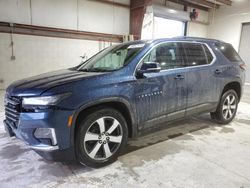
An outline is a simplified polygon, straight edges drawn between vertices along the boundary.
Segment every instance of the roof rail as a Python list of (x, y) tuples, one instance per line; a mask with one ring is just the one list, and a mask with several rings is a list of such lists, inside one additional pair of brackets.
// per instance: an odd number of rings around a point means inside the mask
[(223, 42), (224, 44), (224, 41), (216, 39), (207, 38), (197, 37), (184, 36), (180, 36), (178, 37), (172, 37), (176, 39), (181, 39), (196, 40), (203, 40), (210, 41)]

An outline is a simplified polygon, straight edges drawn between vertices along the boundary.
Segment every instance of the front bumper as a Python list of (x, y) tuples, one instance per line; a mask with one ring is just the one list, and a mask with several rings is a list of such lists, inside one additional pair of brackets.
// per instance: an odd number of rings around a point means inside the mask
[(38, 151), (48, 152), (52, 151), (59, 150), (59, 147), (57, 146), (52, 146), (44, 144), (40, 144), (36, 145), (30, 146), (31, 149)]
[[(6, 132), (11, 136), (15, 136), (20, 139), (24, 141), (29, 147), (35, 151), (40, 155), (45, 158), (49, 160), (63, 161), (66, 160), (75, 160), (75, 155), (73, 143), (71, 143), (71, 129), (67, 125), (68, 121), (68, 117), (74, 113), (73, 111), (61, 110), (57, 110), (47, 109), (49, 110), (39, 112), (29, 113), (21, 113), (19, 119), (17, 126), (12, 125), (8, 120), (4, 120), (4, 124)], [(46, 128), (51, 129), (55, 132), (54, 136), (56, 141), (56, 145), (53, 145), (52, 142), (47, 139), (40, 139), (35, 137), (34, 132), (39, 128)]]

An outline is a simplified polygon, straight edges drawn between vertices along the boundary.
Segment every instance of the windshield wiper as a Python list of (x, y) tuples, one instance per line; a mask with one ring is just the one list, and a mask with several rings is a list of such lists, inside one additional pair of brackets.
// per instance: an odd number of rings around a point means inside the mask
[(90, 72), (111, 72), (115, 70), (112, 69), (108, 69), (104, 68), (106, 69), (102, 68), (92, 68), (87, 70)]
[(93, 68), (89, 70), (92, 72), (107, 72), (107, 70), (97, 68)]
[(84, 68), (86, 69), (78, 69), (78, 71), (87, 72), (111, 72), (117, 70), (115, 69), (100, 68), (88, 68), (90, 69)]
[(90, 72), (89, 69), (77, 69), (77, 71), (86, 72)]

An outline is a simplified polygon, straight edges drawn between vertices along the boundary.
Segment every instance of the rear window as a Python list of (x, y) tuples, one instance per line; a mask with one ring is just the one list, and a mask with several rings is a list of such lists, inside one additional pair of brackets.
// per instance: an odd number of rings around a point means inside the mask
[(234, 62), (238, 62), (242, 61), (242, 60), (238, 54), (234, 49), (232, 46), (232, 45), (224, 43), (218, 43), (216, 44), (217, 50), (219, 50), (229, 61)]

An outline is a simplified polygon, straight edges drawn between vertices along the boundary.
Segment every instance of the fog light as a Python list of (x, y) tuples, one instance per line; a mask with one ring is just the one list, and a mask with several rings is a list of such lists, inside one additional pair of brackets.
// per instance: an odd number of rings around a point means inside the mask
[(52, 145), (56, 145), (57, 143), (56, 135), (55, 132), (54, 128), (37, 128), (34, 133), (34, 136), (39, 139), (46, 139), (46, 138), (51, 140), (52, 144)]

